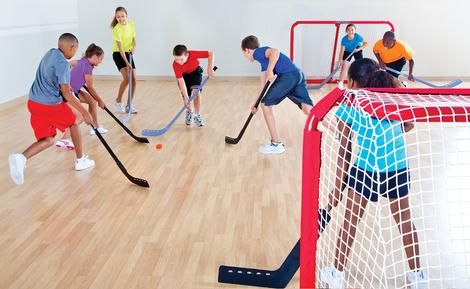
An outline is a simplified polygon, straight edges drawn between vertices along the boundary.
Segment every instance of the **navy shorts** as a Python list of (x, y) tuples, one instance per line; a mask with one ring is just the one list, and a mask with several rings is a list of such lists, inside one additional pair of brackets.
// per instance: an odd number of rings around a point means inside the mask
[[(385, 64), (387, 65), (385, 66), (401, 72), (406, 63), (407, 62), (405, 58), (402, 58), (398, 60), (390, 63)], [(387, 70), (388, 73), (397, 78), (398, 78), (399, 75), (398, 74)]]
[(306, 85), (306, 81), (304, 75), (300, 70), (299, 70), (278, 74), (277, 78), (268, 90), (262, 101), (263, 104), (267, 106), (277, 105), (278, 104), (287, 97), (296, 104), (300, 108), (302, 103), (308, 104), (313, 106), (313, 103), (308, 93)]
[[(355, 52), (353, 55), (354, 59), (357, 60), (361, 59), (363, 58), (363, 54), (361, 49), (360, 51)], [(353, 52), (345, 51), (344, 52), (343, 57), (343, 61), (347, 59)], [(350, 61), (351, 61), (351, 59), (347, 60)]]
[(188, 95), (190, 97), (192, 93), (192, 89), (195, 87), (199, 87), (201, 85), (202, 81), (203, 70), (200, 66), (192, 72), (187, 74), (183, 74), (183, 79), (184, 79)]
[(401, 198), (408, 195), (410, 184), (410, 174), (408, 168), (406, 168), (396, 171), (380, 173), (366, 171), (353, 165), (349, 174), (348, 185), (354, 191), (370, 201), (374, 202), (378, 202), (378, 194), (389, 199), (394, 199)]

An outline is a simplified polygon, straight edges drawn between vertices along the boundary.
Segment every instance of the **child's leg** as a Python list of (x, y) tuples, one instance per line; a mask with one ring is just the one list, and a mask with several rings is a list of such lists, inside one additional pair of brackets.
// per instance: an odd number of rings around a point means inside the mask
[(356, 193), (352, 189), (348, 189), (348, 197), (346, 203), (346, 207), (344, 219), (343, 226), (340, 230), (337, 241), (336, 249), (335, 254), (335, 268), (340, 271), (344, 271), (344, 268), (346, 264), (346, 260), (349, 253), (356, 234), (357, 227), (362, 217), (368, 202), (368, 200), (362, 196)]
[(98, 123), (97, 114), (97, 103), (90, 94), (84, 91), (80, 91), (79, 94), (80, 101), (83, 103), (87, 103), (88, 104), (88, 108), (93, 120), (98, 128), (99, 127), (100, 127)]
[(277, 142), (275, 143), (281, 142), (277, 131), (274, 115), (272, 108), (274, 106), (267, 106), (263, 103), (261, 103), (261, 107), (263, 112), (264, 118), (268, 128), (271, 138), (272, 142)]
[(311, 110), (313, 106), (309, 104), (303, 103), (302, 102), (301, 107), (302, 111), (307, 115), (309, 115)]
[(83, 151), (82, 147), (81, 136), (79, 128), (79, 125), (75, 123), (70, 128), (70, 129), (72, 140), (75, 146), (75, 150), (77, 158), (78, 159), (82, 157), (83, 155)]
[(132, 71), (132, 94), (131, 96), (132, 100), (135, 94), (136, 86), (136, 72), (134, 68)]
[(127, 67), (123, 67), (125, 68), (120, 69), (120, 72), (123, 78), (123, 79), (120, 84), (118, 92), (118, 95), (115, 101), (121, 103), (124, 92), (128, 85), (129, 78), (128, 76), (128, 72), (129, 72)]
[(48, 148), (54, 144), (54, 138), (52, 137), (47, 137), (45, 138), (40, 140), (34, 143), (26, 149), (23, 153), (23, 155), (27, 158), (25, 159), (29, 159), (33, 156), (43, 151)]
[(345, 82), (343, 81), (347, 78), (347, 74), (350, 64), (350, 62), (348, 61), (344, 61), (341, 68), (340, 77), (339, 81), (341, 82)]
[(407, 195), (405, 197), (398, 199), (391, 200), (390, 207), (393, 216), (401, 234), (403, 243), (409, 266), (412, 271), (419, 270), (420, 268), (419, 249), (419, 245), (418, 236), (415, 225), (411, 220), (411, 212), (409, 206), (409, 199)]
[[(197, 96), (194, 99), (194, 110), (197, 115), (201, 114), (200, 113), (200, 108), (201, 96), (201, 92), (199, 92)], [(197, 91), (197, 89), (193, 89), (192, 92), (192, 93), (196, 93)]]

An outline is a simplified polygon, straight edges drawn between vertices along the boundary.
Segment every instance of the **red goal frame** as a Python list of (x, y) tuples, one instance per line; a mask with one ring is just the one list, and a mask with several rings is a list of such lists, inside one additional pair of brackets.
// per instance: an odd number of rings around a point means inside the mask
[[(292, 61), (294, 61), (295, 41), (295, 27), (302, 25), (335, 25), (336, 30), (335, 31), (334, 46), (332, 58), (331, 62), (330, 73), (334, 70), (335, 66), (337, 46), (341, 25), (345, 24), (370, 25), (384, 24), (389, 26), (391, 31), (395, 31), (395, 27), (390, 21), (376, 20), (352, 20), (348, 21), (336, 20), (300, 20), (294, 22), (291, 27), (290, 32), (290, 57)], [(321, 83), (325, 78), (320, 79), (307, 79), (307, 83)], [(329, 81), (332, 82), (332, 80)]]

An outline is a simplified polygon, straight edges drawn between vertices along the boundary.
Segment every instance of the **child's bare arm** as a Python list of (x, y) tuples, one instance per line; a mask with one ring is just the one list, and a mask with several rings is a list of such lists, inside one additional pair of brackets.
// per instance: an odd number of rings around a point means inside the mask
[(181, 93), (183, 97), (183, 102), (187, 109), (190, 109), (189, 102), (188, 104), (189, 98), (189, 96), (187, 91), (185, 82), (183, 77), (177, 79), (179, 88)]
[(213, 77), (215, 73), (213, 69), (215, 61), (215, 53), (214, 55), (213, 51), (208, 51), (209, 56), (208, 57), (208, 69), (207, 67), (208, 75), (211, 77)]
[(87, 124), (93, 124), (95, 127), (96, 125), (93, 121), (90, 114), (89, 113), (79, 102), (72, 94), (71, 92), (71, 88), (69, 84), (60, 84), (60, 89), (63, 96), (66, 99), (67, 103), (77, 110), (83, 116), (84, 120)]
[(374, 52), (375, 55), (379, 63), (380, 67), (380, 68), (385, 69), (385, 64), (382, 59), (380, 55), (380, 54)]
[(274, 68), (280, 56), (280, 54), (279, 50), (272, 48), (268, 48), (267, 50), (266, 48), (265, 56), (269, 59), (269, 63), (266, 72), (266, 79), (270, 80), (271, 82), (274, 78)]
[(118, 47), (120, 52), (120, 54), (122, 58), (126, 64), (127, 67), (130, 67), (130, 64), (125, 54), (123, 46), (121, 42), (120, 41), (116, 41)]
[(104, 109), (105, 105), (104, 101), (103, 100), (97, 92), (94, 87), (93, 82), (93, 78), (91, 74), (86, 74), (85, 77), (86, 86), (91, 96), (97, 101), (100, 108)]

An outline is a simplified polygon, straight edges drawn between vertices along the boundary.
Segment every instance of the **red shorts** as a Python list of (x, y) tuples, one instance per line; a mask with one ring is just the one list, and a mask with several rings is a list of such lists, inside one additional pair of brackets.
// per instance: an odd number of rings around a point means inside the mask
[(67, 128), (73, 125), (76, 119), (76, 117), (69, 106), (65, 103), (61, 103), (56, 105), (45, 105), (29, 100), (28, 101), (28, 109), (31, 115), (30, 122), (34, 132), (35, 136), (38, 141), (45, 138), (50, 137), (56, 137), (56, 130), (58, 129), (64, 132), (66, 128)]

